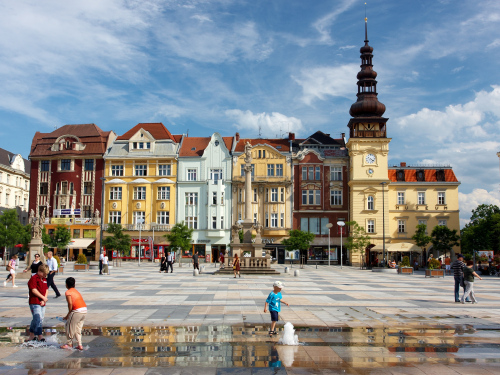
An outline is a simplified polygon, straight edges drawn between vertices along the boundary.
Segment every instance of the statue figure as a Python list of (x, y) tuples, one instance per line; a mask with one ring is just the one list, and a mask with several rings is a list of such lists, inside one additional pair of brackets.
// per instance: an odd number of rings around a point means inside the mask
[(248, 164), (252, 162), (251, 150), (252, 148), (251, 144), (247, 141), (247, 142), (245, 145), (245, 156), (244, 160), (246, 164)]
[(42, 237), (42, 224), (43, 222), (38, 218), (35, 217), (31, 219), (32, 221), (32, 238), (35, 239), (41, 239)]
[(261, 233), (263, 226), (258, 222), (253, 226), (256, 231), (258, 237), (259, 236), (261, 235)]
[(232, 235), (233, 243), (239, 244), (240, 243), (239, 236), (239, 232), (242, 228), (242, 226), (240, 223), (236, 223), (231, 227), (232, 231)]
[(34, 211), (32, 208), (30, 211), (29, 219), (29, 223), (32, 223), (34, 218)]

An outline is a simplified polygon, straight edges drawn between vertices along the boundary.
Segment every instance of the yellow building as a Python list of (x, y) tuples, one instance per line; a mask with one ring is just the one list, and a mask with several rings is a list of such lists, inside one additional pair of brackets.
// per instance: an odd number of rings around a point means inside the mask
[(288, 237), (289, 232), (292, 228), (292, 178), (290, 141), (286, 139), (240, 139), (237, 133), (237, 142), (233, 151), (233, 221), (242, 220), (245, 216), (245, 192), (244, 183), (245, 179), (243, 169), (245, 156), (244, 151), (245, 144), (249, 142), (252, 147), (252, 197), (248, 197), (252, 202), (252, 211), (251, 216), (255, 222), (259, 222), (263, 226), (261, 235), (266, 249), (272, 250), (270, 255), (276, 259), (278, 255), (278, 249), (284, 250), (281, 240)]
[(167, 233), (175, 222), (177, 167), (177, 154), (181, 135), (173, 135), (160, 123), (143, 123), (137, 125), (123, 135), (118, 137), (105, 155), (105, 202), (103, 216), (105, 225), (104, 231), (108, 223), (120, 223), (132, 238), (132, 246), (130, 255), (133, 259), (138, 257), (139, 243), (139, 236), (141, 244), (141, 257), (150, 259), (151, 255), (149, 248), (154, 244), (154, 258), (159, 257), (167, 243), (163, 235)]

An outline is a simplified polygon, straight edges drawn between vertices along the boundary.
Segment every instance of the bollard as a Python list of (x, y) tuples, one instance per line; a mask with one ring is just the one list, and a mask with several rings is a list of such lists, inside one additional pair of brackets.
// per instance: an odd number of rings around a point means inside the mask
[(289, 273), (289, 268), (287, 267), (285, 267), (284, 271), (285, 273)]
[(199, 274), (198, 270), (196, 269), (194, 269), (193, 272), (193, 276), (198, 276)]
[(205, 272), (205, 266), (201, 266), (200, 273), (200, 274)]
[(295, 270), (294, 272), (294, 276), (296, 277), (300, 276), (300, 271), (299, 270)]

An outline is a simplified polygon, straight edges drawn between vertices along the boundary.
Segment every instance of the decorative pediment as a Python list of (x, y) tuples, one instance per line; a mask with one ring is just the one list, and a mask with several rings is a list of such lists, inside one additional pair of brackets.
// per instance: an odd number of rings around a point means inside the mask
[(305, 157), (305, 156), (309, 154), (313, 154), (317, 157), (319, 161), (324, 161), (325, 159), (325, 158), (321, 156), (321, 155), (318, 151), (310, 149), (303, 149), (296, 154), (295, 158), (300, 161), (302, 161)]
[(79, 151), (83, 151), (86, 147), (86, 145), (82, 143), (78, 137), (70, 134), (59, 136), (51, 147), (51, 151), (58, 152), (56, 151), (70, 150)]
[(130, 138), (130, 141), (134, 141), (136, 142), (143, 141), (150, 142), (155, 141), (155, 139), (151, 134), (150, 132), (141, 128)]

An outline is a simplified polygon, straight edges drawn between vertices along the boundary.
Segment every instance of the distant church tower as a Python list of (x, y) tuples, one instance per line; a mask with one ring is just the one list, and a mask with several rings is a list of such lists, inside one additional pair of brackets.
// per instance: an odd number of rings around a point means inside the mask
[[(388, 157), (390, 138), (387, 138), (386, 124), (389, 118), (382, 117), (387, 107), (377, 99), (377, 74), (373, 69), (373, 48), (368, 44), (367, 25), (367, 19), (365, 18), (365, 44), (360, 50), (361, 56), (361, 70), (357, 75), (358, 83), (357, 101), (351, 105), (350, 112), (351, 118), (348, 124), (350, 135), (347, 145), (350, 161), (350, 204), (351, 220), (355, 221), (364, 228), (372, 240), (372, 245), (382, 245), (383, 233), (383, 200), (385, 204), (385, 233), (386, 247), (389, 239), (388, 204), (388, 186), (380, 183), (388, 183)], [(356, 265), (370, 260), (365, 258), (365, 254), (351, 254), (351, 264)], [(382, 188), (385, 195), (383, 199), (382, 194)]]

